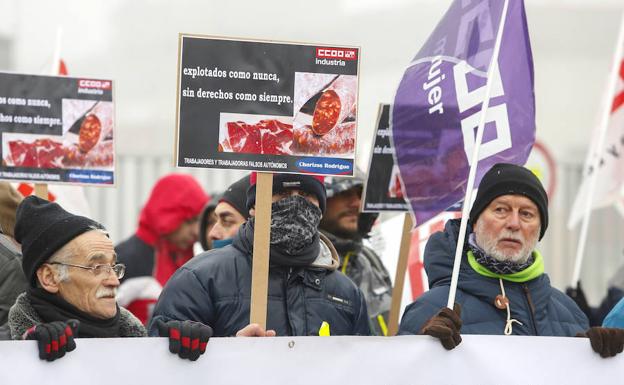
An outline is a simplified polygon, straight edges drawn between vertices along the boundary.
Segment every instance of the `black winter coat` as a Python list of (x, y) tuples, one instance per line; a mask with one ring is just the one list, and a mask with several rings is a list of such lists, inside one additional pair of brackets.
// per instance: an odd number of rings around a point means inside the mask
[[(251, 275), (252, 269), (251, 259), (253, 240), (243, 239), (243, 225), (234, 239), (232, 245), (202, 253), (189, 261), (172, 276), (166, 284), (155, 308), (149, 331), (150, 336), (158, 336), (157, 320), (191, 320), (201, 322), (212, 327), (216, 336), (233, 336), (250, 322)], [(266, 328), (275, 330), (278, 336), (298, 336), (319, 335), (319, 329), (324, 321), (329, 324), (331, 335), (370, 335), (365, 299), (360, 291), (349, 278), (337, 271), (338, 258), (329, 241), (321, 240), (321, 253), (312, 266), (300, 267), (270, 266), (269, 274), (267, 314)]]

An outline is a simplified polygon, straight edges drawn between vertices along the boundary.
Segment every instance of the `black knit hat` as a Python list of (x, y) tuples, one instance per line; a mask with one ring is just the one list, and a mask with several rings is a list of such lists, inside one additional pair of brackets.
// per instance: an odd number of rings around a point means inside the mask
[(493, 166), (483, 177), (479, 185), (478, 192), (470, 213), (470, 222), (473, 226), (484, 209), (496, 198), (503, 195), (512, 194), (522, 195), (532, 200), (538, 206), (541, 222), (540, 236), (539, 239), (541, 240), (548, 226), (548, 197), (539, 179), (529, 170), (523, 167), (512, 164), (498, 163)]
[[(273, 193), (280, 190), (297, 188), (315, 195), (319, 202), (319, 207), (323, 214), (325, 211), (327, 195), (324, 183), (324, 177), (315, 175), (293, 174), (273, 174)], [(250, 210), (255, 205), (256, 193), (256, 182), (257, 174), (252, 172), (250, 181), (251, 185), (247, 192), (247, 206)]]
[(249, 210), (247, 207), (247, 192), (250, 186), (250, 179), (251, 175), (246, 175), (246, 176), (237, 181), (228, 187), (228, 188), (223, 194), (219, 201), (220, 202), (225, 202), (229, 204), (237, 210), (245, 219), (249, 219)]
[(204, 251), (210, 249), (208, 242), (208, 239), (206, 233), (210, 216), (214, 211), (216, 207), (218, 201), (220, 197), (219, 195), (213, 194), (212, 199), (204, 208), (200, 214), (199, 219), (199, 241)]
[(32, 287), (36, 287), (36, 270), (62, 247), (76, 237), (92, 229), (104, 229), (98, 222), (88, 218), (72, 214), (66, 211), (59, 205), (35, 196), (29, 196), (23, 200), (17, 208), (15, 230), (15, 239), (21, 244), (23, 257), (22, 264), (23, 270)]

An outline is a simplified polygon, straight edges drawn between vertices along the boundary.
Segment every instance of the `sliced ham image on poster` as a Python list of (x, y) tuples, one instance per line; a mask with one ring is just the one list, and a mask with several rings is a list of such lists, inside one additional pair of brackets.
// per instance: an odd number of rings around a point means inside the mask
[(359, 48), (319, 44), (301, 44), (235, 39), (190, 35), (181, 35), (178, 92), (178, 110), (176, 158), (178, 167), (229, 168), (256, 171), (308, 173), (327, 175), (353, 175), (356, 144), (359, 54)]
[(287, 117), (271, 116), (260, 116), (254, 115), (222, 113), (220, 121), (219, 142), (219, 151), (254, 154), (287, 155), (292, 154), (291, 147), (293, 139), (293, 132), (292, 119)]
[(112, 100), (112, 82), (108, 80), (78, 79), (65, 77), (24, 75), (0, 73), (0, 126), (2, 157), (2, 167), (0, 177), (5, 180), (61, 183), (114, 184), (114, 106)]

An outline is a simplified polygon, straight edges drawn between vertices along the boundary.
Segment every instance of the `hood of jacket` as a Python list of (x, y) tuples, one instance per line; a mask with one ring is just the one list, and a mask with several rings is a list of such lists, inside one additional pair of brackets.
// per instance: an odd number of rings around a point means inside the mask
[(183, 222), (200, 214), (203, 208), (210, 199), (193, 177), (189, 175), (179, 174), (170, 174), (160, 179), (153, 188), (147, 202), (141, 210), (137, 234), (142, 240), (154, 247), (160, 238), (175, 231)]
[(136, 233), (137, 237), (155, 249), (155, 264), (153, 275), (161, 285), (165, 284), (169, 278), (176, 270), (193, 257), (193, 245), (186, 249), (181, 249), (163, 237), (173, 232), (185, 221), (199, 215), (209, 198), (194, 178), (190, 175), (178, 174), (170, 174), (160, 179), (154, 187), (147, 202), (140, 213), (139, 226)]

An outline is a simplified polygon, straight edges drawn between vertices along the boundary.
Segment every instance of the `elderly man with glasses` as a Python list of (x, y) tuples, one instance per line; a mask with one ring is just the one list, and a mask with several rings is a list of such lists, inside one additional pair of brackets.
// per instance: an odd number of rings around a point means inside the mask
[(74, 338), (91, 337), (142, 337), (147, 335), (144, 327), (139, 320), (126, 310), (117, 305), (115, 296), (126, 266), (117, 263), (113, 245), (106, 232), (100, 224), (88, 218), (71, 214), (58, 205), (31, 195), (22, 201), (17, 210), (15, 233), (16, 240), (21, 243), (23, 256), (22, 267), (29, 284), (27, 291), (19, 296), (10, 310), (8, 322), (12, 339), (33, 339), (38, 341), (40, 358), (51, 361), (61, 357), (76, 347)]

